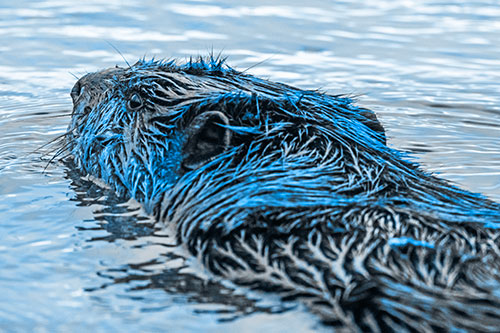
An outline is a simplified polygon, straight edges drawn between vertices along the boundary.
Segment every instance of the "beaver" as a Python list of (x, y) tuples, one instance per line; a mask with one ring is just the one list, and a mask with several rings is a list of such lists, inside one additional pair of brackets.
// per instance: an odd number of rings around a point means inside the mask
[(71, 93), (74, 106), (65, 145), (77, 167), (108, 184), (121, 196), (134, 198), (165, 227), (175, 231), (178, 241), (214, 275), (243, 286), (279, 294), (283, 299), (302, 302), (325, 323), (336, 329), (351, 331), (437, 331), (442, 330), (497, 331), (500, 324), (500, 205), (480, 195), (462, 189), (423, 170), (400, 151), (387, 146), (384, 129), (372, 111), (359, 107), (347, 95), (330, 95), (319, 91), (305, 90), (255, 77), (232, 69), (221, 58), (194, 58), (182, 63), (173, 60), (141, 60), (126, 68), (116, 67), (85, 75), (75, 85)]

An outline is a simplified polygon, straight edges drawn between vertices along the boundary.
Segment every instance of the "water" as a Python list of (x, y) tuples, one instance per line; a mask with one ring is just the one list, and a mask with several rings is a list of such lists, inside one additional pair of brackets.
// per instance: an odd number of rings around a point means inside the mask
[(306, 6), (297, 1), (172, 1), (168, 3), (157, 1), (88, 1), (77, 6), (66, 0), (18, 2), (0, 2), (0, 331), (97, 331), (240, 331), (306, 332), (325, 329), (306, 311), (296, 304), (282, 304), (275, 298), (235, 287), (223, 281), (206, 282), (201, 268), (173, 246), (174, 242), (168, 230), (159, 230), (134, 202), (121, 202), (112, 193), (61, 164), (48, 164), (50, 147), (37, 151), (39, 147), (65, 132), (71, 107), (69, 92), (77, 78), (90, 71), (125, 63), (110, 43), (130, 62), (142, 57), (185, 57), (222, 51), (232, 67), (242, 70), (252, 66), (250, 73), (301, 87), (358, 96), (358, 104), (375, 110), (386, 129), (390, 145), (408, 152), (426, 168), (470, 190), (480, 192), (500, 202), (500, 6), (497, 1), (380, 0), (327, 2), (310, 0)]

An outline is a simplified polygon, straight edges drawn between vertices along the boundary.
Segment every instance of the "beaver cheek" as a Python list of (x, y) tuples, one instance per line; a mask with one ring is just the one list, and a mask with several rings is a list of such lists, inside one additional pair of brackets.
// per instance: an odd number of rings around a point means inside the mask
[(229, 121), (224, 113), (217, 111), (208, 111), (199, 115), (194, 119), (186, 130), (186, 139), (183, 148), (183, 154), (182, 167), (187, 170), (193, 170), (210, 161), (223, 152), (229, 147), (231, 136), (230, 130), (225, 127), (229, 125)]

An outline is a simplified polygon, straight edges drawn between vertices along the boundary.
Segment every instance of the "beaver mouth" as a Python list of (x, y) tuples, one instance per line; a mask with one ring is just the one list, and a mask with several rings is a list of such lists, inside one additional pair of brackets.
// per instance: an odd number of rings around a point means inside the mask
[(183, 148), (183, 158), (182, 167), (187, 170), (193, 170), (210, 161), (223, 152), (229, 147), (231, 139), (231, 132), (227, 127), (229, 124), (229, 119), (225, 114), (219, 111), (207, 111), (195, 117), (185, 131), (186, 138)]

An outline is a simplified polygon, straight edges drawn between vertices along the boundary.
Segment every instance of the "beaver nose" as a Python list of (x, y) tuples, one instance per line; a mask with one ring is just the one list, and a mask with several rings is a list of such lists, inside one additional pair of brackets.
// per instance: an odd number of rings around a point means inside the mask
[(83, 85), (81, 82), (81, 80), (80, 80), (76, 82), (76, 83), (73, 87), (70, 94), (74, 104), (75, 104), (77, 100), (83, 91), (84, 86)]

